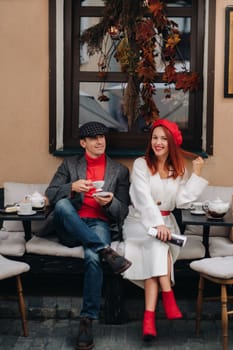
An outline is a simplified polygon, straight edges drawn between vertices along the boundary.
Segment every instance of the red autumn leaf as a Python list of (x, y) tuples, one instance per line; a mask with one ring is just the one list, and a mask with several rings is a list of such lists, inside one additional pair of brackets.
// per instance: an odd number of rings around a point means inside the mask
[(168, 83), (171, 83), (177, 80), (176, 78), (177, 74), (175, 68), (173, 64), (170, 64), (166, 66), (165, 71), (163, 75), (163, 80)]
[(151, 12), (155, 17), (158, 16), (159, 12), (161, 12), (162, 11), (164, 6), (162, 2), (161, 4), (159, 0), (150, 0), (149, 3), (148, 7)]
[(177, 73), (176, 84), (176, 86), (175, 86), (177, 90), (181, 89), (185, 92), (189, 90), (190, 91), (196, 90), (198, 87), (199, 79), (197, 73), (187, 72), (183, 72), (185, 73)]
[(167, 60), (169, 60), (173, 57), (175, 56), (176, 52), (174, 47), (167, 47), (163, 49), (164, 58)]
[[(143, 62), (146, 62), (143, 64), (145, 64), (149, 65), (153, 67), (154, 70), (155, 68), (155, 62), (154, 58), (153, 49), (148, 48), (144, 48), (143, 47), (142, 52), (141, 56), (143, 57)], [(142, 62), (141, 60), (140, 63)]]
[(151, 20), (146, 20), (138, 23), (137, 22), (136, 29), (136, 41), (140, 44), (144, 43), (150, 39), (154, 37), (155, 33), (153, 23)]
[(145, 82), (154, 81), (156, 77), (156, 73), (152, 66), (139, 66), (136, 70), (136, 71), (140, 80)]

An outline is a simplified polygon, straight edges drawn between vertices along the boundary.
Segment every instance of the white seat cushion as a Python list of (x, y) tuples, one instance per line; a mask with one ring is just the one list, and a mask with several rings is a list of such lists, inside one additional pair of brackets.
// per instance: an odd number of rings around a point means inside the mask
[[(45, 237), (47, 238), (33, 236), (26, 244), (26, 249), (27, 253), (30, 253), (42, 255), (61, 256), (79, 258), (84, 258), (84, 253), (83, 248), (82, 246), (74, 247), (70, 248), (65, 246), (58, 242), (58, 239), (55, 237)], [(123, 244), (123, 242), (112, 242), (111, 246), (112, 246), (113, 249), (117, 250), (119, 254), (123, 255), (124, 251)]]
[(194, 270), (200, 273), (203, 273), (213, 277), (224, 279), (229, 279), (233, 278), (233, 256), (226, 256), (228, 257), (223, 257), (207, 258), (197, 261), (192, 261), (194, 262), (190, 263), (190, 267)]
[(205, 255), (205, 248), (202, 242), (202, 237), (198, 236), (190, 236), (186, 235), (187, 239), (185, 246), (181, 248), (180, 253), (177, 260), (185, 259), (186, 260), (199, 259), (204, 257)]
[(0, 256), (0, 280), (8, 278), (19, 275), (20, 274), (29, 271), (30, 267), (29, 265), (23, 262), (14, 261), (6, 258), (1, 255)]
[(2, 230), (0, 230), (0, 254), (1, 254), (9, 256), (23, 256), (25, 252), (25, 243), (24, 232), (10, 232)]
[(210, 237), (209, 242), (209, 252), (211, 257), (216, 257), (233, 256), (233, 243), (229, 238), (219, 237)]

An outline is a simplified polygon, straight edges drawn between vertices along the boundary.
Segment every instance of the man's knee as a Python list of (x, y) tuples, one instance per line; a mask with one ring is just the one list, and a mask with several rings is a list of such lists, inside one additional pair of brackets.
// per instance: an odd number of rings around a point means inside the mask
[(70, 201), (68, 199), (64, 198), (65, 199), (61, 199), (56, 203), (55, 208), (55, 213), (59, 213), (63, 212), (70, 211), (71, 207), (72, 209)]

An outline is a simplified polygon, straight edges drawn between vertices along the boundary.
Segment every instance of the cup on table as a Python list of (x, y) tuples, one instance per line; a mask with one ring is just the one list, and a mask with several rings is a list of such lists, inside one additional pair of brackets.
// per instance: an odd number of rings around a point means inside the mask
[(202, 212), (203, 210), (203, 203), (201, 202), (193, 202), (192, 204), (191, 202), (190, 209), (193, 211), (198, 212)]
[(26, 215), (28, 215), (32, 213), (32, 205), (31, 201), (27, 200), (24, 200), (19, 203), (19, 208), (18, 212), (21, 214)]

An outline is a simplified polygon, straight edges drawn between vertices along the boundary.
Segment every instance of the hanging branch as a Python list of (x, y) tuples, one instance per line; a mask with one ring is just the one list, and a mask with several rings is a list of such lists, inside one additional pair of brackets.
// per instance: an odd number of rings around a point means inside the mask
[[(105, 6), (103, 16), (99, 23), (85, 30), (80, 39), (81, 44), (87, 43), (88, 53), (90, 56), (96, 53), (100, 53), (99, 66), (99, 73), (102, 78), (106, 78), (108, 71), (111, 58), (114, 57), (120, 65), (122, 71), (128, 73), (127, 85), (124, 96), (124, 112), (128, 119), (129, 130), (138, 117), (142, 115), (147, 125), (159, 118), (159, 111), (153, 97), (156, 93), (155, 83), (157, 78), (156, 56), (160, 55), (160, 57), (164, 65), (163, 81), (167, 84), (165, 91), (165, 95), (168, 99), (170, 95), (170, 84), (175, 84), (175, 89), (181, 89), (185, 92), (191, 90), (197, 89), (198, 81), (198, 77), (196, 73), (187, 71), (183, 58), (181, 58), (184, 70), (177, 72), (175, 66), (175, 57), (180, 54), (177, 46), (181, 39), (177, 24), (175, 22), (168, 19), (165, 13), (166, 6), (162, 1), (158, 0), (137, 1), (133, 0), (104, 0)], [(101, 87), (101, 94), (98, 100), (105, 101), (109, 98), (103, 94), (104, 81)], [(106, 43), (109, 37), (114, 43), (108, 51)], [(114, 29), (117, 31), (117, 44), (115, 44)]]

